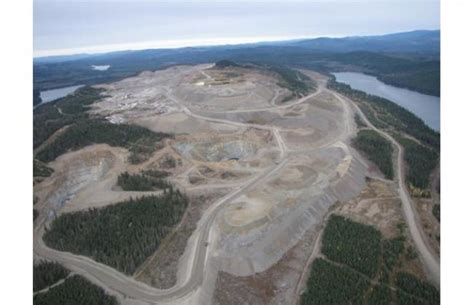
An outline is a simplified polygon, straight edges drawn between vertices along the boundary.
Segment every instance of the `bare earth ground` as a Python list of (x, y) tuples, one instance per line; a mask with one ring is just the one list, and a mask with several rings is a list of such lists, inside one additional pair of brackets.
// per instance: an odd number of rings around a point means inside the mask
[[(263, 272), (248, 277), (237, 277), (227, 273), (220, 272), (217, 280), (214, 297), (214, 304), (293, 304), (299, 295), (304, 289), (304, 284), (309, 274), (309, 270), (305, 270), (305, 267), (310, 267), (310, 262), (316, 257), (321, 256), (319, 238), (324, 222), (309, 229), (295, 246), (284, 255), (275, 265)], [(399, 199), (392, 183), (375, 180), (370, 180), (367, 185), (357, 197), (346, 202), (335, 204), (330, 212), (348, 217), (356, 221), (372, 225), (382, 232), (383, 238), (392, 238), (398, 235), (397, 225), (404, 222)], [(418, 259), (404, 261), (402, 270), (410, 272), (424, 278), (424, 272)], [(408, 241), (408, 245), (412, 245), (412, 241)]]
[[(393, 182), (374, 180), (366, 182), (366, 175), (377, 176), (377, 171), (350, 148), (349, 144), (356, 131), (352, 104), (325, 88), (326, 78), (314, 72), (304, 71), (318, 87), (306, 96), (282, 103), (291, 93), (280, 85), (277, 76), (259, 69), (236, 67), (218, 69), (208, 65), (176, 66), (162, 71), (148, 72), (115, 83), (100, 85), (106, 89), (104, 100), (93, 105), (92, 112), (105, 117), (113, 123), (134, 123), (155, 131), (175, 133), (175, 138), (162, 141), (160, 149), (142, 164), (132, 165), (127, 162), (128, 150), (104, 145), (94, 145), (65, 154), (49, 164), (56, 172), (33, 187), (39, 200), (35, 207), (41, 212), (35, 224), (34, 257), (58, 261), (73, 271), (83, 275), (118, 298), (122, 304), (212, 304), (292, 304), (301, 290), (312, 258), (319, 253), (316, 240), (330, 210), (349, 214), (364, 222), (376, 225), (387, 237), (393, 236), (395, 224), (404, 218)], [(41, 238), (45, 227), (59, 214), (112, 204), (131, 197), (155, 193), (151, 192), (125, 192), (116, 186), (117, 176), (124, 171), (136, 173), (147, 169), (167, 170), (170, 174), (168, 180), (192, 197), (190, 206), (179, 226), (167, 237), (160, 248), (130, 277), (88, 258), (47, 248)], [(418, 273), (423, 272), (415, 261), (412, 268)]]
[(223, 272), (219, 272), (216, 284), (213, 303), (217, 305), (249, 304), (256, 305), (279, 304), (292, 304), (295, 297), (296, 286), (300, 278), (306, 262), (310, 256), (313, 249), (314, 242), (321, 230), (322, 225), (318, 224), (307, 230), (299, 242), (284, 255), (275, 265), (263, 272), (251, 276), (243, 277), (239, 277)]

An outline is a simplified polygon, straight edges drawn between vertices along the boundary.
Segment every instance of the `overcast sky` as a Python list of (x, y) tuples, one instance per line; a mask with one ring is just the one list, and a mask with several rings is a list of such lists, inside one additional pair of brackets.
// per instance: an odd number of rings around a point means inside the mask
[(34, 55), (39, 56), (102, 52), (116, 50), (177, 47), (197, 45), (212, 45), (326, 36), (344, 36), (381, 34), (420, 29), (439, 29), (439, 1), (435, 0), (416, 1), (408, 0), (319, 0), (308, 1), (298, 0), (277, 2), (264, 0), (256, 1), (231, 0), (209, 1), (195, 1), (111, 0), (34, 0)]

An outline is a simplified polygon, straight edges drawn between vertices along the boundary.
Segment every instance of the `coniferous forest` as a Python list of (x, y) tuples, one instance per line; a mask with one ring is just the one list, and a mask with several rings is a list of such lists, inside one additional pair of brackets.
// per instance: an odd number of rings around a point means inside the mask
[(125, 147), (131, 150), (135, 163), (142, 162), (141, 155), (149, 156), (156, 148), (157, 143), (163, 138), (170, 135), (162, 133), (155, 133), (145, 128), (139, 126), (124, 124), (113, 124), (105, 120), (93, 119), (87, 119), (76, 122), (72, 125), (63, 133), (58, 136), (54, 141), (38, 152), (36, 156), (40, 161), (47, 162), (53, 161), (57, 157), (70, 150), (76, 150), (92, 144), (97, 144), (104, 143), (113, 146)]
[(346, 267), (341, 267), (321, 258), (317, 258), (313, 263), (310, 277), (307, 283), (307, 289), (301, 298), (301, 305), (325, 305), (360, 304), (360, 299), (362, 299), (365, 291), (369, 288), (370, 284), (366, 279), (360, 277), (357, 273)]
[(406, 109), (384, 98), (368, 94), (359, 90), (352, 89), (349, 85), (337, 82), (333, 75), (328, 82), (328, 88), (339, 92), (347, 96), (356, 102), (372, 124), (378, 128), (401, 131), (419, 140), (423, 143), (431, 147), (435, 150), (439, 150), (440, 144), (440, 134), (429, 127), (418, 117)]
[(37, 159), (43, 162), (49, 162), (64, 153), (82, 148), (88, 145), (104, 143), (113, 146), (125, 147), (132, 152), (128, 160), (132, 163), (139, 163), (145, 160), (155, 151), (160, 140), (171, 135), (164, 133), (156, 133), (139, 126), (127, 124), (113, 124), (104, 119), (91, 116), (87, 111), (92, 103), (100, 101), (104, 96), (102, 95), (103, 90), (90, 87), (84, 87), (79, 89), (73, 94), (40, 106), (34, 110), (33, 120), (34, 124), (34, 148), (37, 148), (55, 133), (61, 131), (55, 139), (40, 149), (36, 155)]
[(75, 93), (51, 102), (40, 105), (33, 110), (33, 138), (34, 148), (36, 148), (57, 131), (62, 128), (73, 123), (78, 120), (87, 118), (90, 116), (85, 112), (89, 109), (89, 105), (100, 100), (104, 96), (101, 96), (102, 90), (90, 87), (83, 87), (78, 89)]
[(38, 291), (56, 283), (61, 280), (67, 277), (69, 273), (69, 271), (61, 265), (57, 263), (53, 262), (42, 261), (34, 265), (33, 272), (33, 291)]
[(393, 150), (390, 142), (384, 138), (374, 130), (360, 130), (354, 140), (353, 138), (353, 145), (356, 149), (360, 151), (371, 161), (377, 166), (387, 179), (393, 179), (393, 169), (392, 154)]
[(152, 175), (147, 175), (149, 171), (145, 171), (140, 174), (131, 174), (127, 172), (122, 173), (118, 176), (117, 185), (121, 187), (125, 191), (152, 191), (169, 188), (171, 184), (165, 180), (161, 178), (156, 178), (153, 174), (156, 172), (152, 172)]
[(127, 274), (132, 274), (159, 246), (162, 240), (181, 219), (188, 205), (188, 200), (180, 191), (169, 187), (163, 195), (143, 197), (129, 200), (102, 208), (96, 208), (62, 215), (55, 219), (44, 235), (44, 241), (48, 246), (61, 251), (66, 251), (90, 257), (97, 261), (111, 266)]
[(333, 215), (328, 223), (324, 231), (322, 253), (331, 260), (351, 267), (370, 277), (374, 276), (378, 268), (381, 252), (380, 244), (381, 240), (381, 234), (373, 227), (354, 222), (341, 216)]
[(407, 165), (406, 177), (408, 182), (417, 188), (424, 189), (429, 186), (430, 178), (431, 174), (438, 164), (439, 155), (436, 151), (428, 147), (419, 144), (412, 140), (400, 136), (396, 136), (397, 140), (404, 148), (404, 159)]
[(384, 239), (379, 231), (371, 226), (356, 222), (342, 216), (332, 215), (323, 233), (322, 246), (322, 253), (326, 258), (318, 258), (313, 262), (310, 276), (307, 282), (307, 287), (301, 297), (301, 305), (345, 305), (353, 304), (376, 305), (394, 304), (401, 305), (440, 305), (439, 291), (429, 283), (418, 279), (415, 275), (399, 270), (402, 259), (411, 259), (411, 247), (407, 247), (403, 230), (399, 231), (399, 236), (389, 239)]
[(57, 286), (53, 287), (46, 292), (37, 294), (33, 298), (33, 304), (36, 305), (117, 305), (119, 304), (116, 298), (105, 293), (103, 289), (93, 284), (81, 276), (77, 275), (73, 275), (65, 280), (65, 282)]

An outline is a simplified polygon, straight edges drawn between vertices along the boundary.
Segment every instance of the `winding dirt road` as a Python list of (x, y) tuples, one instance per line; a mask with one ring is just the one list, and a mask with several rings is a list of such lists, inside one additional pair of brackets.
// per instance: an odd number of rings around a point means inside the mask
[(357, 105), (351, 100), (341, 96), (337, 93), (333, 92), (336, 97), (341, 101), (346, 100), (352, 104), (363, 120), (369, 127), (377, 132), (392, 143), (396, 147), (397, 153), (396, 175), (398, 187), (398, 192), (400, 197), (405, 218), (407, 224), (412, 238), (421, 257), (421, 261), (427, 273), (429, 279), (439, 288), (440, 284), (440, 268), (439, 259), (432, 249), (429, 247), (423, 232), (420, 226), (420, 222), (413, 203), (409, 194), (406, 188), (405, 179), (403, 155), (404, 151), (403, 147), (389, 134), (375, 127), (366, 117)]

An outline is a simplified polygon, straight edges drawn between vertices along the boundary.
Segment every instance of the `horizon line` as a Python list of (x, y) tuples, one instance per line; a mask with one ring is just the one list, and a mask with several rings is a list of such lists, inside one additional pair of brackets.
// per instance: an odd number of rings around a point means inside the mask
[(298, 40), (324, 38), (366, 37), (369, 36), (379, 36), (417, 31), (440, 31), (439, 27), (438, 29), (417, 29), (405, 31), (401, 31), (386, 33), (362, 35), (311, 35), (289, 36), (254, 36), (205, 38), (203, 39), (179, 39), (137, 42), (101, 45), (72, 48), (33, 51), (33, 58), (35, 59), (59, 56), (90, 55), (101, 54), (124, 51), (136, 51), (152, 49), (176, 49), (190, 47), (233, 46), (234, 45), (264, 43)]
[[(304, 39), (318, 38), (322, 36), (315, 36), (304, 35), (300, 36), (250, 36), (218, 38), (192, 39), (177, 39), (167, 40), (147, 41), (130, 43), (112, 44), (60, 49), (34, 51), (33, 58), (42, 58), (58, 56), (69, 56), (86, 54), (87, 55), (102, 54), (111, 52), (130, 51), (135, 51), (151, 49), (176, 49), (190, 47), (206, 47), (260, 43), (271, 42), (279, 42)], [(335, 38), (343, 36), (331, 36)]]

